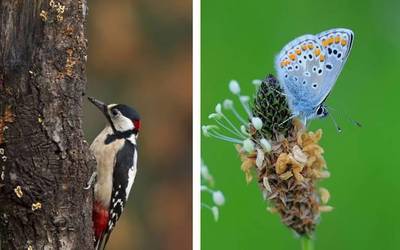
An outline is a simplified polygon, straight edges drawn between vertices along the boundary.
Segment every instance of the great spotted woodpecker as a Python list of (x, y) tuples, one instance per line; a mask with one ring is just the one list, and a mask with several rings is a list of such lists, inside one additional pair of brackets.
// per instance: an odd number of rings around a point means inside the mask
[(104, 249), (106, 245), (111, 233), (125, 206), (137, 171), (137, 146), (136, 142), (141, 125), (139, 115), (134, 109), (122, 104), (112, 104), (108, 105), (94, 98), (90, 97), (88, 99), (98, 108), (102, 111), (108, 121), (107, 125), (94, 140), (90, 148), (96, 159), (97, 163), (97, 169), (89, 181), (87, 189), (89, 188), (95, 180), (94, 189), (93, 220), (95, 237), (95, 250)]

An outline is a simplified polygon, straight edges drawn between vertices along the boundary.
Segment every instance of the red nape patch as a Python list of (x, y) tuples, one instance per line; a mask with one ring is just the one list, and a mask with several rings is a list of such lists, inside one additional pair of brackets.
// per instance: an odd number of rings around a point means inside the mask
[(133, 121), (135, 128), (135, 129), (139, 130), (141, 127), (141, 121), (139, 120), (133, 120)]
[(92, 216), (94, 227), (94, 229), (96, 240), (98, 240), (103, 232), (107, 227), (108, 222), (109, 218), (109, 214), (108, 209), (106, 209), (101, 205), (97, 202), (95, 202)]

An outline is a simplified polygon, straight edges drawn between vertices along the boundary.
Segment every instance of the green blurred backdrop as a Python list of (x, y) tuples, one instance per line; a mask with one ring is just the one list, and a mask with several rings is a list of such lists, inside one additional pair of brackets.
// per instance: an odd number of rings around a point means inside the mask
[[(316, 231), (316, 250), (343, 249), (400, 249), (400, 167), (395, 158), (399, 151), (399, 102), (400, 82), (398, 77), (400, 66), (400, 1), (321, 1), (269, 1), (261, 0), (247, 1), (231, 0), (219, 1), (203, 0), (201, 12), (202, 24), (201, 58), (202, 124), (209, 124), (208, 114), (214, 111), (215, 104), (232, 96), (228, 90), (228, 80), (235, 79), (240, 81), (243, 93), (251, 94), (255, 91), (250, 80), (264, 78), (267, 73), (275, 73), (273, 62), (275, 56), (285, 44), (298, 36), (308, 33), (314, 34), (331, 28), (342, 27), (352, 29), (356, 35), (352, 52), (328, 100), (330, 106), (349, 114), (363, 124), (362, 128), (355, 127), (339, 114), (335, 115), (343, 130), (341, 134), (337, 133), (329, 118), (312, 122), (311, 129), (323, 128), (324, 134), (322, 142), (331, 178), (320, 183), (331, 192), (330, 204), (336, 208), (331, 212), (322, 214), (322, 220)], [(299, 249), (300, 245), (291, 232), (282, 225), (278, 216), (270, 214), (255, 182), (247, 185), (240, 169), (240, 162), (233, 145), (202, 136), (202, 158), (216, 179), (216, 187), (223, 190), (227, 201), (220, 211), (220, 221), (214, 222), (210, 211), (202, 209), (202, 249), (238, 249), (242, 250), (255, 249)]]
[[(109, 103), (123, 103), (134, 106), (142, 115), (142, 127), (138, 141), (139, 145), (138, 171), (129, 203), (111, 236), (107, 250), (186, 250), (191, 248), (192, 242), (192, 156), (192, 106), (192, 46), (191, 31), (192, 17), (191, 12), (192, 4), (190, 0), (168, 0), (164, 1), (150, 0), (96, 0), (89, 2), (88, 30), (89, 42), (88, 65), (88, 81), (87, 94)], [(106, 123), (102, 114), (86, 101), (84, 126), (87, 139), (90, 144)]]

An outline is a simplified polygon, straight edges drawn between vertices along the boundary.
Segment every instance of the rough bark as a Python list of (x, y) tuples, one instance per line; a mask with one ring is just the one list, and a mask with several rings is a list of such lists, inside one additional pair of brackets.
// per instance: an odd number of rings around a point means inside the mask
[(0, 249), (93, 249), (93, 243), (91, 215), (92, 192), (83, 189), (94, 168), (94, 161), (89, 152), (82, 130), (82, 105), (86, 82), (85, 69), (87, 46), (85, 34), (86, 12), (86, 0), (0, 0), (0, 161)]

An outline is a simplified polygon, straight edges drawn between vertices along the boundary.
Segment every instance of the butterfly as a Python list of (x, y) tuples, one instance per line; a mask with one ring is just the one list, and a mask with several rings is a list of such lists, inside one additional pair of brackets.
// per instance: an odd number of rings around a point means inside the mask
[(292, 117), (299, 117), (305, 125), (309, 120), (317, 118), (328, 116), (328, 111), (324, 103), (331, 91), (349, 55), (353, 43), (354, 35), (351, 30), (342, 28), (337, 28), (325, 31), (315, 35), (308, 34), (299, 37), (288, 43), (281, 51), (276, 58), (275, 65), (279, 81), (283, 90), (287, 97), (290, 108), (292, 112)]

